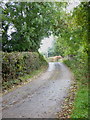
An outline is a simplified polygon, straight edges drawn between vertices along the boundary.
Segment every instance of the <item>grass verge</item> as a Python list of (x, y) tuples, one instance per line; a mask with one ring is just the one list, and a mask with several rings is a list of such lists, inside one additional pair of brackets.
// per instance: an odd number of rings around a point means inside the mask
[(77, 89), (74, 102), (72, 110), (70, 117), (71, 118), (88, 118), (88, 74), (87, 67), (86, 63), (84, 63), (80, 62), (75, 59), (71, 60), (65, 60), (64, 62), (69, 68), (70, 66), (70, 68), (74, 74), (74, 76), (76, 80), (77, 86), (78, 86)]
[(29, 82), (30, 82), (34, 79), (41, 75), (47, 68), (47, 66), (42, 66), (40, 69), (32, 71), (30, 74), (27, 74), (23, 76), (18, 78), (18, 79), (7, 81), (9, 82), (4, 82), (2, 85), (2, 90), (3, 94), (7, 94), (6, 93), (11, 91), (17, 88), (18, 87), (22, 86), (28, 83)]

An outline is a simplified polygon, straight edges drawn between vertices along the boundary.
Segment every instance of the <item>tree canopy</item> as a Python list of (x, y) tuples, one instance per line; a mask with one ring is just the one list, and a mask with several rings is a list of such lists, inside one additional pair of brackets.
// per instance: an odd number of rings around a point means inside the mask
[[(65, 3), (61, 3), (45, 2), (9, 2), (4, 5), (2, 12), (2, 27), (3, 31), (2, 38), (2, 50), (5, 51), (9, 51), (7, 52), (14, 51), (36, 51), (39, 49), (41, 41), (44, 37), (47, 37), (51, 35), (51, 33), (58, 33), (59, 28), (57, 31), (56, 26), (57, 28), (59, 24), (58, 24), (60, 17), (60, 13), (62, 9), (62, 5), (65, 6)], [(9, 35), (8, 36), (8, 31), (10, 31), (10, 26), (14, 26), (12, 27), (16, 30)], [(56, 31), (54, 30), (55, 28), (56, 30)]]
[[(64, 18), (65, 26), (64, 25), (65, 29), (63, 29), (58, 38), (55, 45), (55, 52), (58, 54), (65, 55), (63, 56), (69, 55), (73, 55), (80, 56), (79, 58), (79, 60), (86, 59), (88, 55), (88, 43), (87, 45), (88, 39), (88, 7), (89, 3), (87, 2), (82, 2), (82, 3), (75, 8), (74, 8), (73, 12), (70, 13), (66, 13), (65, 11), (64, 15), (63, 20)], [(81, 56), (82, 59), (80, 59)]]
[[(88, 7), (89, 3), (87, 2), (81, 2), (72, 12), (68, 13), (65, 10), (67, 3), (63, 2), (9, 2), (4, 5), (2, 12), (2, 50), (5, 51), (11, 52), (12, 51), (38, 51), (38, 50), (40, 47), (41, 40), (45, 37), (47, 37), (51, 35), (52, 34), (58, 37), (57, 41), (56, 41), (54, 49), (53, 54), (65, 56), (70, 54), (82, 56), (87, 56), (88, 46), (87, 42), (88, 32)], [(10, 27), (14, 29), (13, 32), (9, 33), (10, 29)]]

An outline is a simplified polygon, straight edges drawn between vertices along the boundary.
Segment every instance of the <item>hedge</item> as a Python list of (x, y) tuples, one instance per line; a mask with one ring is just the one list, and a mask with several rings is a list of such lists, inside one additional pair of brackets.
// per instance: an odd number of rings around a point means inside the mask
[(18, 77), (23, 76), (26, 74), (30, 74), (33, 70), (37, 70), (38, 69), (43, 65), (47, 65), (47, 63), (43, 57), (43, 56), (36, 52), (14, 52), (10, 53), (2, 52), (2, 85), (4, 82), (11, 81), (18, 78)]

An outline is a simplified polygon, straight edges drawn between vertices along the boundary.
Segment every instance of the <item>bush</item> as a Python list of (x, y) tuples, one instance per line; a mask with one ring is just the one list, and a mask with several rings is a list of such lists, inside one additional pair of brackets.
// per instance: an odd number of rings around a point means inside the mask
[(34, 52), (16, 52), (8, 53), (2, 52), (2, 61), (3, 59), (2, 64), (2, 77), (3, 81), (2, 79), (2, 84), (5, 84), (3, 83), (9, 81), (9, 82), (13, 80), (18, 78), (19, 77), (24, 76), (26, 74), (30, 74), (33, 70), (37, 70), (38, 69), (43, 65), (43, 66), (48, 64), (46, 63), (48, 62), (46, 62), (41, 54)]

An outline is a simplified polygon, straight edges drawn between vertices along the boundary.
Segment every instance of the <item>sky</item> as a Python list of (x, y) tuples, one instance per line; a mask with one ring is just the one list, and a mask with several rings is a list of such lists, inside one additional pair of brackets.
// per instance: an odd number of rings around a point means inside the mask
[(42, 44), (39, 50), (40, 51), (44, 53), (48, 51), (48, 48), (52, 48), (53, 46), (53, 44), (54, 38), (52, 34), (49, 38), (44, 38), (41, 43), (42, 43)]
[(67, 12), (68, 12), (72, 11), (74, 7), (78, 6), (80, 3), (80, 1), (78, 0), (74, 0), (74, 2), (70, 2), (67, 8)]

